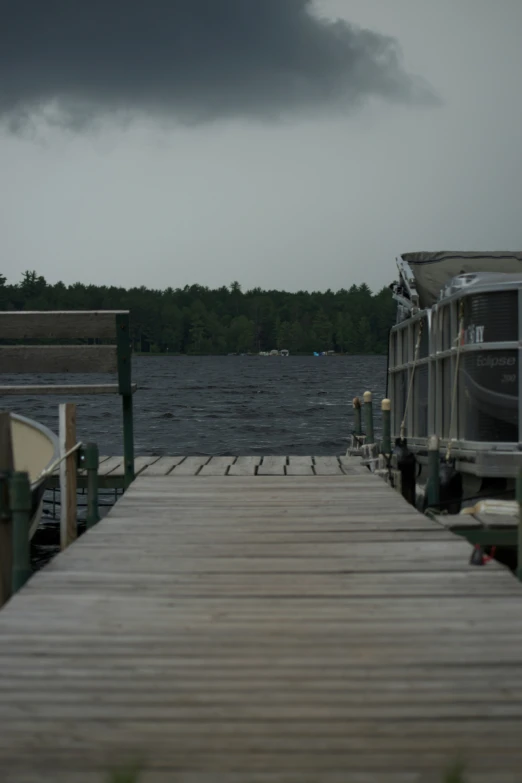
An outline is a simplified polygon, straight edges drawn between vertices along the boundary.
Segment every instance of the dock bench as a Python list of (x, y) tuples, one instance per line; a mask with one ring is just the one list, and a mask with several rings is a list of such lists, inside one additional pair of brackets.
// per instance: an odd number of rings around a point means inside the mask
[(132, 382), (130, 320), (129, 311), (14, 311), (0, 312), (0, 374), (44, 374), (49, 373), (62, 375), (109, 374), (116, 375), (116, 382), (84, 384), (46, 384), (0, 385), (0, 395), (39, 395), (47, 394), (68, 395), (119, 394), (122, 401), (124, 468), (124, 488), (128, 487), (134, 478), (133, 395), (137, 387)]

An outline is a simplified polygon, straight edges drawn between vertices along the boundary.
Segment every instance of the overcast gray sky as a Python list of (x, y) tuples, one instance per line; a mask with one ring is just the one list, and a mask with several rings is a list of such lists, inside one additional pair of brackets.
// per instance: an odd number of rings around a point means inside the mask
[[(334, 289), (365, 281), (376, 290), (395, 277), (394, 257), (405, 250), (521, 250), (522, 158), (520, 143), (522, 120), (522, 1), (511, 0), (316, 0), (322, 22), (309, 21), (306, 0), (127, 0), (121, 15), (122, 1), (0, 0), (0, 270), (13, 282), (29, 267), (53, 281), (174, 287), (196, 282), (214, 287), (238, 279), (245, 288)], [(324, 23), (339, 18), (364, 29)]]

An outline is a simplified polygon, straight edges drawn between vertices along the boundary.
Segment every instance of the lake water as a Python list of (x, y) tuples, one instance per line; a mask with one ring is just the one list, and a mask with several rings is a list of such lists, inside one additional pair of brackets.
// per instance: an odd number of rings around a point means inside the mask
[[(344, 453), (353, 427), (352, 399), (369, 388), (374, 394), (377, 431), (379, 427), (380, 402), (385, 392), (386, 360), (385, 356), (307, 357), (174, 357), (134, 356), (133, 361), (133, 379), (139, 386), (134, 398), (135, 454), (182, 455), (331, 455)], [(114, 395), (73, 397), (37, 396), (3, 398), (7, 407), (38, 420), (57, 431), (59, 402), (72, 401), (78, 404), (77, 418), (78, 436), (82, 441), (96, 440), (101, 454), (122, 455), (122, 422), (119, 396)], [(107, 383), (107, 377), (54, 376), (2, 377), (2, 383)]]

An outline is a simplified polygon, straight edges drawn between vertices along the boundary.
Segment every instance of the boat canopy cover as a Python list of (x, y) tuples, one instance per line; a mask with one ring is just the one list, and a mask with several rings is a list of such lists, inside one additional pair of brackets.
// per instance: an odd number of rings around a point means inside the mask
[(477, 272), (491, 272), (511, 274), (522, 273), (522, 252), (501, 251), (491, 252), (424, 252), (406, 253), (401, 256), (402, 260), (408, 264), (415, 279), (417, 291), (419, 296), (419, 304), (422, 309), (432, 307), (438, 299), (441, 288), (453, 278), (461, 274)]

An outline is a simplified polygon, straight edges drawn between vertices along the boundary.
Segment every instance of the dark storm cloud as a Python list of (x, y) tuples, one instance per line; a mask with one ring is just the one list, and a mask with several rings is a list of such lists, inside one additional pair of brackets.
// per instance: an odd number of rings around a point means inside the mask
[(403, 102), (435, 102), (434, 94), (422, 81), (407, 74), (402, 68), (399, 47), (394, 39), (354, 27), (342, 21), (332, 22), (316, 17), (311, 0), (0, 0), (0, 116), (16, 129), (32, 114), (54, 104), (54, 120), (78, 127), (105, 113), (154, 113), (192, 122), (227, 116), (270, 117), (292, 112), (351, 107), (372, 96)]

